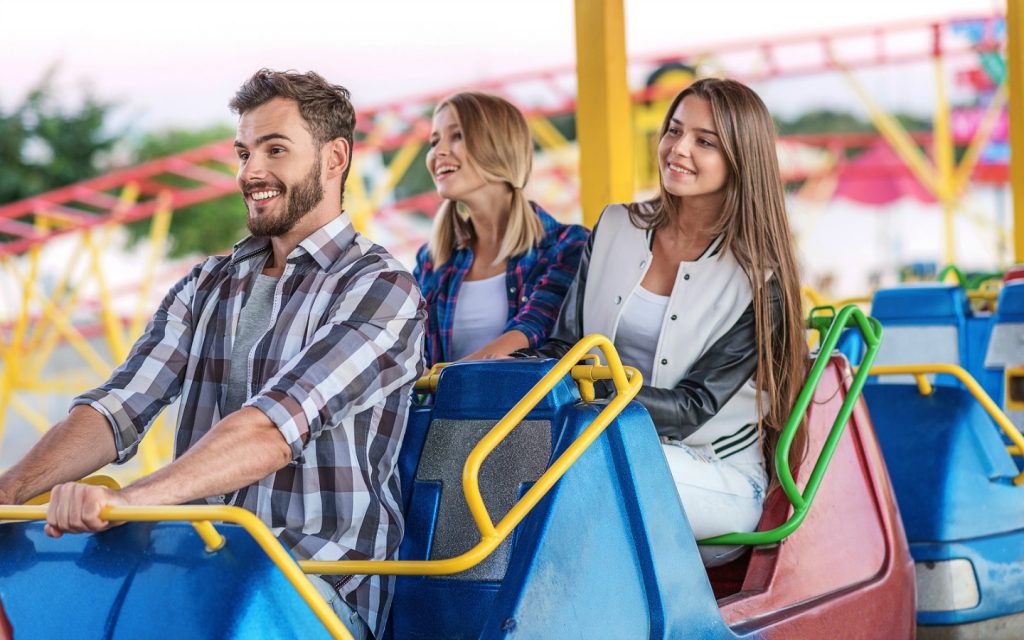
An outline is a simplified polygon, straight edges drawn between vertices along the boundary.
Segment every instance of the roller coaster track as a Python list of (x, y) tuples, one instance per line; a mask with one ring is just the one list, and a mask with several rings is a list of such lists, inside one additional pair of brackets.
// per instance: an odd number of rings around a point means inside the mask
[[(640, 57), (631, 61), (631, 68), (648, 73), (665, 64), (682, 63), (694, 68), (698, 75), (722, 74), (752, 82), (776, 78), (832, 72), (845, 68), (876, 67), (922, 61), (941, 53), (944, 57), (998, 51), (1002, 44), (1001, 17), (985, 16), (847, 29), (828, 33), (729, 43)], [(235, 156), (230, 139), (126, 169), (0, 207), (0, 232), (9, 236), (0, 242), (0, 255), (16, 255), (66, 233), (113, 223), (118, 224), (150, 217), (162, 207), (177, 209), (234, 193)], [(397, 100), (358, 112), (356, 163), (346, 193), (358, 224), (365, 226), (372, 215), (393, 226), (389, 218), (414, 210), (429, 212), (438, 203), (431, 193), (395, 201), (387, 196), (416, 158), (429, 133), (429, 110), (450, 90)], [(552, 152), (568, 147), (568, 141), (551, 123), (549, 118), (575, 112), (575, 80), (571, 66), (475, 83), (473, 87), (502, 95), (521, 106), (529, 119), (541, 149)], [(648, 114), (644, 108), (660, 91), (655, 85), (635, 92), (638, 124), (649, 125), (660, 120), (661, 110)], [(539, 170), (561, 181), (572, 175), (575, 158), (566, 158)], [(372, 172), (365, 167), (384, 156), (386, 171)], [(976, 43), (956, 34), (967, 29), (981, 35)], [(138, 196), (127, 200), (121, 196), (129, 186)]]
[[(4, 422), (11, 411), (42, 432), (56, 418), (23, 394), (63, 393), (103, 379), (123, 357), (151, 311), (171, 215), (176, 210), (236, 193), (234, 141), (225, 140), (0, 206), (0, 422), (0, 454), (3, 450)], [(725, 75), (750, 82), (929, 61), (941, 55), (944, 59), (998, 52), (1003, 45), (1005, 30), (1000, 16), (975, 16), (937, 21), (904, 23), (787, 37), (710, 45), (638, 57), (630, 61), (629, 76), (643, 86), (632, 94), (636, 148), (651, 149), (665, 109), (665, 100), (678, 90), (678, 74)], [(354, 163), (346, 188), (346, 206), (355, 224), (400, 255), (407, 255), (425, 239), (430, 216), (439, 203), (433, 191), (396, 196), (395, 188), (412, 167), (421, 168), (433, 105), (454, 89), (389, 102), (358, 111)], [(576, 106), (574, 68), (564, 67), (474, 83), (472, 87), (501, 95), (523, 108), (539, 148), (529, 189), (530, 195), (563, 220), (578, 215), (577, 149), (569, 133)], [(146, 264), (137, 270), (138, 284), (112, 284), (101, 259), (118, 225), (150, 219), (152, 244)], [(830, 135), (826, 138), (802, 137), (782, 142), (794, 146), (820, 146), (836, 156), (847, 146), (864, 146), (878, 137)], [(170, 456), (169, 433), (148, 438), (141, 451), (145, 473)], [(58, 345), (70, 346), (86, 367), (74, 377), (48, 363)], [(40, 260), (48, 247), (57, 247), (64, 274), (41, 283)], [(640, 189), (653, 187), (657, 175), (649, 154), (637, 153)], [(783, 164), (786, 179), (805, 180), (815, 177), (811, 169)], [(5, 299), (4, 278), (14, 283), (14, 295)], [(105, 340), (105, 352), (94, 345), (100, 336)], [(71, 243), (54, 242), (65, 235)]]

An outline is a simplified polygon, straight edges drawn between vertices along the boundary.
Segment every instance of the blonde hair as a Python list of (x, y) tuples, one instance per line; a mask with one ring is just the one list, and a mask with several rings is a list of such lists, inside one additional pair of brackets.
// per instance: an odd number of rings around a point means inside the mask
[[(512, 207), (501, 246), (494, 264), (498, 264), (513, 256), (524, 254), (538, 244), (544, 235), (543, 225), (523, 193), (532, 168), (533, 142), (526, 119), (516, 107), (503, 98), (479, 92), (461, 92), (445, 98), (435, 108), (434, 114), (445, 108), (451, 108), (461, 130), (467, 153), (467, 161), (485, 181), (506, 183), (513, 192)], [(467, 247), (476, 237), (475, 230), (469, 217), (459, 212), (456, 202), (445, 198), (436, 215), (428, 249), (435, 265), (441, 265), (448, 261), (457, 250)]]
[[(741, 83), (732, 80), (708, 78), (696, 81), (675, 97), (661, 126), (661, 138), (666, 134), (676, 109), (685, 97), (693, 95), (709, 102), (723, 153), (729, 168), (722, 211), (713, 233), (724, 235), (723, 245), (731, 251), (747, 275), (751, 285), (757, 347), (756, 387), (767, 393), (769, 401), (766, 414), (759, 403), (759, 429), (782, 430), (805, 378), (807, 351), (801, 304), (798, 269), (785, 204), (784, 191), (778, 164), (775, 127), (767, 108), (755, 92)], [(667, 191), (661, 183), (659, 197), (651, 202), (629, 207), (633, 223), (645, 228), (660, 229), (670, 224), (678, 208), (680, 199)], [(772, 274), (778, 280), (782, 311), (781, 334), (776, 334), (768, 279)], [(798, 457), (802, 447), (799, 442), (793, 449)]]

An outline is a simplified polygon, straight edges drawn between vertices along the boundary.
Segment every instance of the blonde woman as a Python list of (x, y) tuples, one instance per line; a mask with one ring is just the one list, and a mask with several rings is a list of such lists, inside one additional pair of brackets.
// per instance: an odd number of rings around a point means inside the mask
[[(765, 105), (753, 91), (734, 80), (704, 79), (696, 82), (676, 96), (663, 122), (659, 146), (660, 196), (649, 202), (608, 206), (596, 225), (550, 341), (538, 353), (560, 357), (584, 334), (601, 333), (611, 337), (625, 363), (641, 370), (645, 384), (636, 398), (650, 413), (689, 522), (697, 538), (756, 529), (768, 484), (764, 447), (784, 424), (805, 375), (806, 346), (802, 324), (798, 276), (775, 149), (775, 128)], [(704, 547), (700, 550), (706, 566), (721, 564), (742, 553), (740, 547)]]
[(588, 231), (579, 225), (561, 225), (536, 204), (528, 201), (523, 194), (532, 166), (533, 143), (526, 120), (516, 107), (500, 97), (474, 92), (462, 92), (444, 99), (435, 109), (426, 164), (443, 199), (429, 243), (419, 250), (415, 275), (426, 300), (428, 311), (425, 353), (428, 365), (448, 361), (502, 357), (518, 349), (540, 346), (548, 336), (577, 269)]

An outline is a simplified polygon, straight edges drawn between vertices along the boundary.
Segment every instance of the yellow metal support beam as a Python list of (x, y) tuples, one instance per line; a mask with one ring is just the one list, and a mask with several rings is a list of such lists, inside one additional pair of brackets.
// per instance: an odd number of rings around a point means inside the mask
[(899, 121), (883, 109), (871, 96), (850, 70), (839, 61), (835, 61), (850, 86), (867, 109), (873, 124), (886, 141), (925, 188), (937, 198), (941, 199), (942, 188), (937, 178), (935, 169)]
[(1011, 152), (1010, 157), (1010, 174), (1013, 203), (1014, 253), (1016, 263), (1024, 262), (1024, 14), (1024, 0), (1007, 0), (1007, 76), (1010, 88), (1009, 110)]
[(988, 143), (998, 118), (1006, 104), (1007, 96), (1007, 84), (1005, 80), (999, 86), (996, 93), (989, 104), (976, 131), (955, 172), (954, 181), (954, 190), (958, 197), (962, 195), (986, 145)]
[(584, 223), (592, 227), (603, 207), (612, 202), (628, 202), (634, 197), (633, 139), (630, 112), (631, 105), (626, 76), (626, 50), (623, 0), (575, 0), (575, 14), (578, 92), (577, 111), (577, 135), (579, 144), (581, 189), (580, 200)]
[(131, 341), (136, 340), (142, 333), (148, 318), (152, 310), (149, 298), (153, 287), (157, 269), (166, 252), (167, 241), (173, 213), (171, 206), (172, 195), (167, 191), (159, 193), (157, 210), (151, 220), (150, 231), (150, 248), (143, 274), (142, 282), (138, 294), (136, 308), (132, 317), (129, 334)]
[(544, 150), (549, 151), (565, 148), (569, 143), (557, 128), (545, 117), (539, 116), (528, 119), (528, 123), (535, 139)]
[(946, 264), (956, 264), (956, 257), (954, 221), (956, 199), (954, 192), (954, 152), (950, 118), (950, 109), (946, 95), (946, 85), (943, 61), (938, 44), (940, 36), (940, 27), (935, 26), (935, 50), (934, 61), (936, 100), (933, 130), (933, 152), (936, 166), (938, 194), (944, 213), (944, 260)]

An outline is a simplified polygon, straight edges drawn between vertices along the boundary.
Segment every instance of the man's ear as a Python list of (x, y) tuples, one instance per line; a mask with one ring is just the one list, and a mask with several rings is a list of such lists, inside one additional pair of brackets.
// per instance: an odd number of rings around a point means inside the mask
[(351, 156), (350, 154), (351, 150), (348, 141), (343, 138), (335, 138), (325, 145), (327, 153), (326, 164), (326, 178), (331, 179), (337, 177), (341, 177), (349, 167)]

